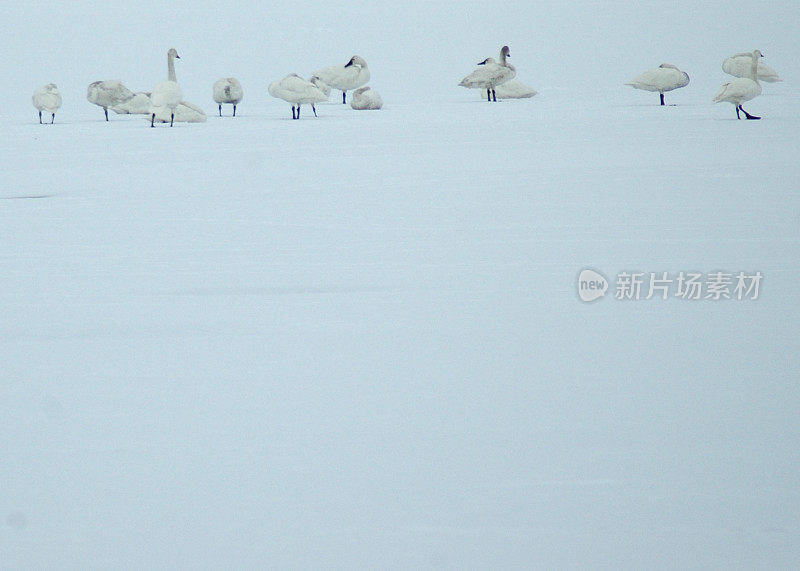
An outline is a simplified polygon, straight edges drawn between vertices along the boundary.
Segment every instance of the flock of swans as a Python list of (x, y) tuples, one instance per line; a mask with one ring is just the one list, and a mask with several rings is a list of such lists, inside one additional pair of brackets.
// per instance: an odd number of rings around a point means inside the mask
[[(149, 117), (151, 128), (157, 123), (204, 122), (207, 116), (200, 107), (184, 100), (175, 72), (175, 59), (181, 59), (176, 50), (172, 47), (167, 54), (167, 80), (157, 84), (151, 92), (133, 92), (117, 79), (90, 83), (87, 92), (88, 101), (103, 108), (106, 122), (109, 109), (119, 114), (141, 114)], [(347, 104), (347, 91), (352, 91), (350, 106), (357, 110), (380, 109), (384, 103), (379, 94), (366, 85), (371, 76), (367, 62), (356, 54), (347, 63), (334, 65), (318, 70), (307, 80), (294, 73), (269, 84), (268, 93), (291, 104), (292, 118), (299, 119), (301, 105), (310, 104), (316, 117), (315, 104), (328, 100), (332, 88), (342, 91), (342, 103)], [(722, 71), (737, 78), (724, 84), (712, 102), (728, 102), (734, 105), (738, 120), (742, 112), (747, 119), (761, 119), (744, 111), (742, 104), (755, 98), (763, 92), (760, 81), (771, 82), (782, 81), (775, 70), (763, 63), (760, 50), (736, 54), (723, 62)], [(516, 80), (516, 68), (508, 62), (510, 51), (509, 46), (502, 46), (498, 62), (490, 57), (477, 64), (477, 68), (457, 85), (467, 88), (485, 90), (488, 102), (511, 98), (527, 98), (536, 95), (536, 91)], [(664, 93), (687, 86), (690, 80), (688, 74), (673, 65), (665, 63), (656, 68), (646, 71), (625, 84), (638, 89), (659, 93), (661, 106), (665, 105)], [(244, 95), (242, 85), (235, 77), (220, 78), (213, 84), (212, 93), (221, 118), (223, 104), (233, 105), (233, 117)], [(32, 102), (39, 112), (39, 124), (43, 123), (42, 112), (50, 114), (50, 124), (54, 123), (56, 112), (63, 102), (56, 84), (50, 83), (34, 91)]]

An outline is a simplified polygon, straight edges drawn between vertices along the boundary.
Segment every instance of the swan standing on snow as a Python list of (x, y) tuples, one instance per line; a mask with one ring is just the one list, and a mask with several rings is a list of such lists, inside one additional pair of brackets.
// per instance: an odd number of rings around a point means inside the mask
[(745, 78), (737, 78), (730, 82), (723, 85), (720, 91), (713, 100), (713, 102), (731, 102), (736, 108), (737, 119), (740, 119), (739, 111), (743, 112), (748, 120), (756, 120), (761, 118), (751, 115), (742, 108), (742, 103), (753, 99), (762, 93), (762, 89), (758, 80), (757, 71), (759, 60), (764, 55), (758, 50), (754, 50), (751, 54), (751, 66), (749, 77)]
[(281, 80), (272, 82), (269, 86), (268, 91), (271, 96), (282, 99), (292, 104), (293, 119), (299, 119), (301, 104), (311, 104), (316, 118), (315, 103), (328, 100), (328, 98), (323, 91), (311, 82), (305, 80), (296, 74), (292, 73)]
[(459, 83), (461, 87), (487, 89), (487, 101), (497, 101), (495, 88), (500, 85), (509, 81), (515, 77), (516, 73), (515, 67), (507, 62), (507, 58), (510, 57), (510, 50), (508, 46), (503, 46), (500, 53), (500, 63), (498, 63), (492, 58), (488, 58), (476, 65), (483, 66), (476, 69)]
[(124, 104), (134, 97), (134, 93), (125, 86), (121, 81), (115, 80), (109, 80), (105, 81), (97, 81), (90, 84), (87, 90), (87, 101), (104, 108), (105, 120), (109, 122), (108, 113), (108, 109), (119, 105)]
[(496, 93), (501, 99), (515, 99), (530, 98), (538, 94), (538, 92), (525, 84), (514, 79), (497, 86)]
[(162, 114), (169, 114), (171, 128), (174, 122), (175, 110), (180, 103), (182, 98), (182, 93), (177, 81), (175, 72), (174, 59), (180, 59), (180, 57), (175, 49), (171, 48), (168, 52), (167, 56), (168, 64), (168, 80), (160, 83), (155, 86), (151, 95), (151, 127), (153, 127), (157, 115)]
[(382, 98), (378, 93), (367, 86), (354, 90), (350, 104), (351, 108), (355, 110), (374, 110), (381, 109), (383, 104)]
[(240, 82), (235, 78), (229, 77), (217, 80), (213, 85), (213, 98), (219, 107), (219, 116), (222, 117), (222, 104), (233, 104), (233, 117), (235, 117), (237, 104), (239, 104), (243, 98), (243, 90)]
[(56, 84), (50, 83), (42, 87), (36, 89), (32, 97), (32, 102), (39, 112), (39, 123), (42, 124), (42, 110), (51, 114), (51, 124), (53, 124), (56, 111), (61, 107), (62, 99)]
[(665, 106), (664, 95), (665, 92), (684, 87), (688, 84), (690, 80), (688, 74), (682, 71), (675, 66), (667, 63), (663, 63), (657, 68), (649, 70), (644, 72), (625, 84), (638, 89), (659, 93), (661, 106)]
[(334, 65), (317, 71), (313, 75), (321, 79), (323, 82), (331, 87), (342, 91), (343, 104), (346, 104), (346, 91), (356, 89), (366, 84), (370, 78), (370, 72), (365, 60), (359, 56), (354, 55), (345, 65)]
[[(750, 70), (752, 62), (752, 53), (739, 53), (726, 59), (722, 64), (722, 68), (724, 72), (735, 77), (750, 78)], [(759, 60), (757, 71), (757, 77), (759, 81), (771, 82), (782, 82), (782, 80), (774, 69)]]

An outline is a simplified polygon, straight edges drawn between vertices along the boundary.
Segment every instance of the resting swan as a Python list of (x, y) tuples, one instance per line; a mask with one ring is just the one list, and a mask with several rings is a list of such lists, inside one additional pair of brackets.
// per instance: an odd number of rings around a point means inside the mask
[(736, 109), (737, 119), (740, 119), (739, 111), (742, 111), (748, 120), (756, 120), (761, 118), (751, 115), (742, 108), (742, 103), (753, 99), (762, 93), (762, 89), (758, 80), (757, 71), (759, 60), (764, 55), (758, 50), (754, 50), (751, 54), (751, 65), (749, 77), (743, 78), (737, 78), (730, 82), (723, 85), (721, 89), (712, 102), (728, 102), (733, 104)]
[[(300, 119), (300, 106), (304, 103), (310, 103), (315, 117), (317, 116), (317, 110), (313, 104), (328, 100), (328, 96), (318, 87), (309, 81), (307, 81), (295, 73), (291, 73), (279, 81), (274, 81), (269, 84), (269, 94), (292, 104), (292, 119)], [(295, 108), (297, 108), (297, 114), (295, 114)]]
[(87, 90), (87, 101), (104, 108), (105, 120), (109, 122), (108, 113), (108, 108), (114, 109), (115, 106), (123, 104), (127, 102), (134, 97), (134, 93), (130, 90), (119, 80), (109, 80), (105, 81), (97, 81), (90, 84)]
[[(751, 57), (751, 53), (739, 53), (726, 59), (722, 65), (723, 72), (736, 77), (750, 77)], [(757, 71), (757, 76), (758, 80), (768, 82), (781, 82), (783, 81), (775, 70), (759, 60)]]
[(354, 90), (350, 105), (353, 110), (374, 110), (381, 109), (383, 104), (382, 98), (378, 93), (367, 86)]
[(664, 95), (665, 92), (684, 87), (688, 84), (690, 80), (688, 74), (682, 71), (675, 66), (667, 63), (663, 63), (657, 68), (649, 70), (644, 72), (625, 84), (638, 89), (659, 93), (661, 106), (665, 106)]
[(497, 86), (496, 93), (501, 99), (515, 99), (530, 98), (538, 94), (538, 92), (520, 81), (513, 79), (509, 81)]
[(36, 89), (32, 97), (32, 102), (39, 112), (39, 123), (42, 124), (42, 110), (51, 114), (51, 124), (53, 124), (56, 111), (61, 107), (62, 99), (56, 84), (50, 83), (42, 87)]
[(509, 81), (515, 77), (516, 73), (515, 67), (507, 62), (507, 57), (510, 57), (510, 50), (508, 46), (503, 46), (500, 53), (500, 63), (498, 63), (492, 58), (488, 58), (476, 65), (485, 66), (477, 68), (460, 82), (459, 86), (470, 88), (474, 88), (487, 89), (487, 101), (497, 101), (495, 88), (500, 85)]
[(175, 110), (182, 100), (182, 92), (177, 82), (174, 63), (175, 58), (180, 59), (180, 57), (175, 49), (171, 48), (168, 52), (167, 56), (168, 66), (168, 80), (160, 83), (155, 86), (150, 98), (151, 127), (153, 127), (157, 115), (166, 115), (170, 117), (170, 126), (172, 127), (174, 120)]
[(235, 78), (230, 77), (217, 80), (213, 85), (213, 99), (218, 105), (220, 118), (222, 115), (222, 104), (233, 104), (233, 118), (236, 114), (236, 106), (240, 103), (243, 98), (243, 90), (240, 82)]
[(366, 84), (370, 78), (370, 71), (365, 60), (358, 55), (354, 55), (345, 65), (335, 65), (316, 71), (313, 75), (319, 78), (326, 84), (331, 87), (342, 91), (343, 104), (346, 104), (346, 91), (358, 88)]

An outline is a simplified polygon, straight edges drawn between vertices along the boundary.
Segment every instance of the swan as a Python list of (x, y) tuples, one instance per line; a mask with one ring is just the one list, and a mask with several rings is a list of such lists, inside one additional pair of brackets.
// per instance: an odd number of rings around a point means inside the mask
[(213, 85), (213, 98), (219, 107), (219, 116), (222, 117), (222, 104), (233, 104), (233, 116), (235, 117), (237, 104), (239, 104), (243, 98), (243, 90), (241, 84), (238, 79), (231, 77), (218, 79)]
[(737, 119), (740, 119), (739, 111), (743, 112), (748, 120), (756, 120), (761, 118), (751, 115), (742, 108), (742, 103), (753, 99), (762, 93), (762, 89), (757, 76), (757, 71), (759, 60), (764, 55), (758, 50), (754, 50), (751, 54), (751, 68), (749, 73), (749, 77), (741, 78), (737, 78), (730, 82), (723, 85), (721, 89), (713, 100), (714, 103), (719, 102), (731, 102), (736, 108)]
[(150, 98), (151, 127), (153, 127), (157, 115), (162, 117), (166, 115), (170, 117), (170, 126), (172, 126), (174, 121), (175, 110), (182, 100), (182, 93), (180, 87), (177, 82), (174, 64), (175, 58), (180, 59), (180, 57), (175, 49), (171, 48), (168, 52), (167, 56), (168, 64), (168, 80), (157, 84), (154, 88)]
[(293, 119), (300, 119), (300, 107), (302, 103), (311, 104), (316, 117), (315, 103), (329, 99), (321, 89), (311, 82), (305, 80), (293, 72), (281, 80), (272, 82), (268, 87), (268, 91), (271, 96), (282, 99), (292, 104)]
[(316, 71), (313, 75), (321, 79), (323, 82), (331, 87), (342, 91), (343, 104), (346, 104), (346, 91), (358, 88), (366, 84), (370, 78), (370, 72), (366, 61), (358, 55), (354, 55), (345, 65), (335, 65)]
[[(126, 114), (151, 115), (151, 92), (136, 92), (132, 98), (111, 108), (115, 112), (119, 114)], [(186, 122), (193, 123), (206, 122), (207, 117), (204, 111), (197, 106), (187, 101), (182, 101), (175, 109), (173, 122)], [(161, 114), (156, 117), (156, 122), (169, 122), (171, 116), (165, 114)]]
[(660, 105), (665, 106), (664, 93), (676, 89), (684, 87), (689, 83), (690, 79), (687, 73), (682, 71), (674, 65), (662, 63), (658, 68), (647, 70), (625, 84), (638, 89), (654, 92), (658, 92), (660, 96)]
[[(751, 57), (751, 53), (739, 53), (726, 59), (722, 65), (723, 72), (736, 77), (750, 77)], [(768, 82), (781, 82), (783, 81), (775, 70), (761, 61), (759, 61), (757, 72), (758, 80)]]
[(39, 123), (42, 124), (42, 110), (51, 114), (51, 124), (53, 124), (56, 111), (60, 108), (62, 101), (61, 95), (56, 85), (52, 83), (50, 83), (42, 87), (36, 89), (32, 97), (32, 102), (39, 112)]
[(355, 90), (351, 99), (350, 106), (355, 110), (374, 110), (381, 109), (383, 104), (382, 98), (378, 93), (367, 86)]
[(90, 84), (87, 90), (87, 101), (104, 108), (105, 120), (108, 121), (108, 109), (127, 102), (134, 97), (134, 93), (129, 89), (119, 80), (108, 80), (104, 81), (97, 81)]
[(312, 83), (325, 94), (326, 98), (330, 97), (331, 87), (321, 80), (318, 76), (314, 75), (308, 80)]
[(516, 68), (507, 62), (507, 57), (510, 57), (510, 51), (508, 46), (503, 46), (500, 53), (500, 63), (498, 63), (492, 58), (488, 58), (476, 65), (484, 67), (477, 68), (460, 82), (459, 86), (470, 88), (478, 88), (487, 90), (487, 97), (488, 101), (496, 100), (496, 87), (513, 79), (516, 74)]
[(531, 98), (539, 93), (525, 84), (514, 79), (497, 86), (496, 93), (501, 99), (512, 99)]

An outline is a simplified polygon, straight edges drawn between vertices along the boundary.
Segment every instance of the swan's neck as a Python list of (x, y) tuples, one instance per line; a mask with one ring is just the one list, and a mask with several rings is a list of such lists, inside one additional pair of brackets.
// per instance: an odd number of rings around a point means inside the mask
[(178, 83), (177, 82), (175, 70), (174, 58), (172, 55), (168, 55), (168, 80)]
[(752, 58), (751, 69), (751, 79), (757, 83), (758, 83), (758, 74), (757, 72), (759, 60), (759, 56), (755, 53), (751, 54)]
[(506, 55), (505, 52), (501, 52), (500, 57), (500, 65), (507, 67)]

